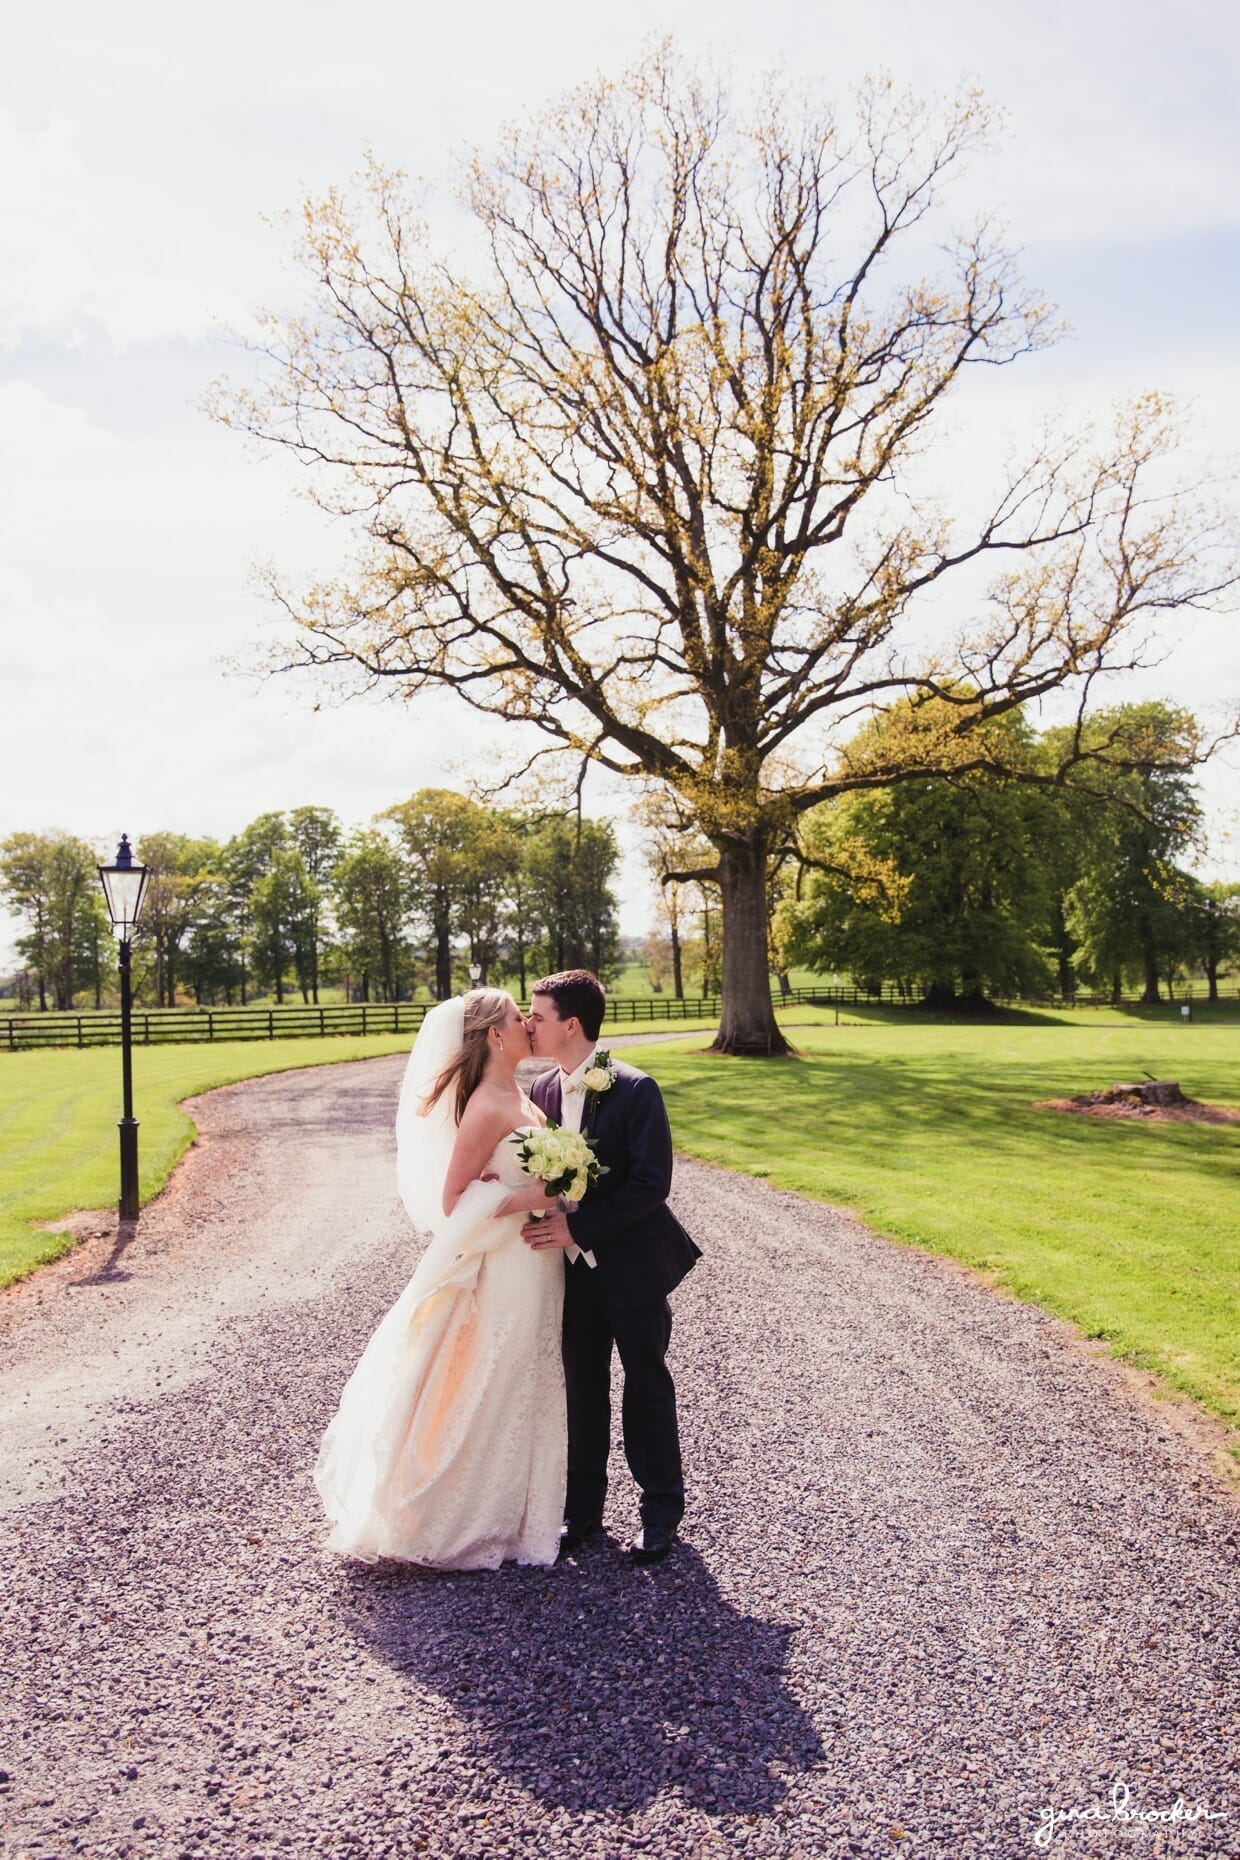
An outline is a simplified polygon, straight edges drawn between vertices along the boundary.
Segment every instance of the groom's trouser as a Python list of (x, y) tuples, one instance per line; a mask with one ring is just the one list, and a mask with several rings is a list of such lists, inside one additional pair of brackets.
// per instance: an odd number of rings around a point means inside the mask
[(570, 1266), (565, 1276), (564, 1347), (568, 1418), (568, 1474), (565, 1516), (581, 1524), (601, 1517), (606, 1493), (611, 1418), (610, 1379), (612, 1347), (618, 1350), (623, 1370), (622, 1428), (626, 1460), (641, 1493), (640, 1514), (644, 1525), (674, 1529), (684, 1514), (684, 1491), (673, 1381), (665, 1360), (672, 1327), (671, 1309), (665, 1298), (633, 1310), (610, 1311), (602, 1294), (601, 1275), (582, 1261)]

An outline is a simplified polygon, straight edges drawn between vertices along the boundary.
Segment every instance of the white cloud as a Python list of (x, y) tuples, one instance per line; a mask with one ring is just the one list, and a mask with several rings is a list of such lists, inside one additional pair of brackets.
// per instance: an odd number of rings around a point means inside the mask
[(1118, 241), (1173, 229), (1237, 226), (1240, 198), (1234, 103), (1240, 40), (1234, 9), (1188, 0), (1173, 21), (1151, 0), (1017, 0), (999, 9), (985, 0), (887, 0), (875, 9), (808, 8), (796, 0), (756, 9), (738, 0), (665, 6), (638, 0), (621, 15), (587, 14), (567, 0), (533, 0), (518, 13), (494, 0), (471, 9), (467, 27), (450, 11), (379, 1), (348, 27), (327, 0), (271, 0), (261, 7), (162, 8), (121, 0), (103, 10), (75, 0), (51, 13), (33, 9), (6, 33), (6, 108), (0, 118), (4, 328), (72, 333), (96, 327), (118, 342), (200, 334), (214, 313), (232, 314), (278, 287), (278, 259), (257, 218), (351, 172), (365, 144), (420, 173), (441, 176), (461, 144), (490, 139), (500, 119), (534, 107), (568, 83), (620, 65), (671, 24), (688, 53), (710, 52), (742, 73), (782, 61), (799, 77), (842, 97), (865, 68), (888, 67), (898, 80), (947, 92), (974, 75), (1009, 115), (1008, 137), (974, 172), (971, 188), (1010, 219), (1018, 240)]
[(318, 797), (361, 819), (422, 783), (459, 753), (459, 728), (443, 704), (420, 705), (415, 726), (405, 707), (352, 705), (311, 715), (307, 688), (228, 673), (225, 664), (270, 630), (273, 617), (247, 586), (250, 553), (257, 545), (298, 561), (314, 553), (321, 534), (309, 511), (295, 504), (279, 474), (246, 461), (230, 437), (186, 419), (155, 446), (99, 428), (79, 409), (57, 405), (27, 383), (0, 388), (0, 554), (6, 565), (0, 589), (5, 638), (17, 644), (4, 660), (8, 707), (3, 755), (9, 777), (0, 793), (0, 832), (32, 821), (106, 834), (127, 823), (227, 833), (261, 810)]

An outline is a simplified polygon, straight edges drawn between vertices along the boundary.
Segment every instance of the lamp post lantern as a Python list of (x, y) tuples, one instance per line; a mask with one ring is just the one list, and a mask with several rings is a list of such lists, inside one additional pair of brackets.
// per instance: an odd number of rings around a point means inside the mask
[(471, 961), (469, 965), (469, 974), (473, 985), (476, 989), (482, 973), (481, 965), (476, 961)]
[(119, 958), (121, 1001), (123, 1115), (118, 1125), (120, 1137), (120, 1195), (118, 1204), (120, 1219), (137, 1219), (139, 1211), (138, 1170), (138, 1124), (133, 1115), (131, 1012), (131, 934), (138, 922), (150, 875), (149, 869), (135, 862), (127, 834), (122, 836), (114, 864), (98, 868), (113, 929), (119, 941)]

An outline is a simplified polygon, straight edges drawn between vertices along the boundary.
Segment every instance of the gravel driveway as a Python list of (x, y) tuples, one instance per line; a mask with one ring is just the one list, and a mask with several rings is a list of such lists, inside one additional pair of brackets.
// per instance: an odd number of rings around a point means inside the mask
[[(558, 1571), (438, 1577), (351, 1567), (326, 1557), (310, 1471), (319, 1435), (369, 1332), (410, 1271), (414, 1249), (393, 1193), (391, 1126), (401, 1058), (291, 1073), (210, 1093), (194, 1109), (203, 1140), (119, 1252), (105, 1237), (0, 1302), (0, 1391), (6, 1427), (0, 1579), (0, 1855), (23, 1855), (588, 1856), (1034, 1855), (1045, 1808), (1107, 1817), (1055, 1824), (1050, 1852), (1240, 1855), (1237, 1761), (1237, 1510), (1154, 1412), (1139, 1410), (1053, 1320), (985, 1290), (951, 1267), (874, 1239), (851, 1216), (688, 1161), (679, 1163), (674, 1202), (706, 1256), (677, 1295), (673, 1359), (681, 1394), (691, 1497), (683, 1544), (664, 1566), (638, 1572), (618, 1552), (635, 1519), (622, 1462), (604, 1540)], [(1176, 1812), (1179, 1820), (1116, 1820), (1113, 1810)]]

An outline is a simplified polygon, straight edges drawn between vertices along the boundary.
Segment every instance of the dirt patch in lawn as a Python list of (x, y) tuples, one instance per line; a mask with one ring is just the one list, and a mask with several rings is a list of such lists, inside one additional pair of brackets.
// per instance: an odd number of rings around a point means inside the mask
[(1214, 1105), (1189, 1099), (1175, 1104), (1154, 1104), (1137, 1098), (1102, 1092), (1096, 1092), (1037, 1102), (1036, 1107), (1100, 1118), (1166, 1122), (1185, 1122), (1219, 1125), (1240, 1125), (1240, 1107)]

